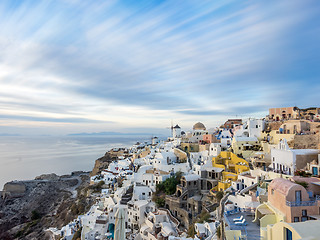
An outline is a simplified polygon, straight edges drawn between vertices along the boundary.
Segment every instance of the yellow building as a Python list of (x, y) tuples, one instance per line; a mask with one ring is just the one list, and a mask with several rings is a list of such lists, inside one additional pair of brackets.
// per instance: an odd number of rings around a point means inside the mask
[(242, 157), (246, 158), (250, 157), (256, 153), (256, 152), (261, 150), (261, 146), (259, 140), (255, 137), (240, 137), (234, 136), (232, 142), (232, 148), (234, 153), (240, 155), (241, 153)]
[(223, 191), (230, 187), (231, 185), (231, 181), (236, 181), (238, 177), (239, 174), (243, 172), (250, 171), (249, 166), (247, 161), (241, 158), (240, 158), (235, 154), (231, 152), (221, 152), (217, 157), (213, 157), (212, 160), (212, 166), (215, 167), (224, 169), (224, 171), (222, 174), (222, 179), (219, 181), (217, 186), (212, 189), (212, 191)]
[(267, 240), (316, 240), (320, 239), (320, 220), (314, 220), (310, 221), (293, 223), (280, 222), (273, 225), (269, 225), (268, 228), (268, 235)]
[[(268, 202), (262, 204), (257, 207), (254, 222), (259, 224), (260, 228), (260, 235), (262, 240), (285, 239), (306, 239), (302, 238), (310, 235), (305, 235), (309, 230), (303, 231), (304, 222), (308, 222), (307, 226), (314, 224), (317, 225), (320, 230), (320, 221), (316, 220), (312, 221), (307, 221), (314, 218), (313, 216), (318, 216), (320, 207), (320, 200), (316, 199), (314, 200), (310, 199), (307, 191), (303, 186), (282, 178), (276, 178), (268, 185)], [(312, 239), (320, 239), (320, 238), (309, 238)], [(285, 237), (289, 234), (289, 238)], [(320, 233), (319, 229), (318, 234)]]

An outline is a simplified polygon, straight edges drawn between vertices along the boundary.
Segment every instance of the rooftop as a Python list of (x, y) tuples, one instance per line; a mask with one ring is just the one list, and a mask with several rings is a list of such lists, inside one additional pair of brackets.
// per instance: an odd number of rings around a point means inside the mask
[(284, 195), (287, 195), (291, 187), (296, 186), (297, 184), (288, 180), (281, 178), (275, 178), (270, 184), (269, 186), (274, 189), (275, 189), (280, 192)]
[(313, 237), (318, 240), (319, 236), (320, 220), (310, 220), (312, 221), (308, 221), (296, 223), (288, 223), (288, 225), (292, 226), (301, 237), (302, 238)]
[(187, 180), (185, 181), (195, 181), (199, 179), (200, 177), (200, 176), (193, 174), (190, 174), (182, 176)]
[[(238, 213), (227, 216), (225, 216), (226, 222), (229, 226), (231, 231), (232, 230), (241, 230), (242, 235), (247, 235), (247, 240), (250, 240), (261, 239), (260, 236), (260, 228), (257, 223), (252, 222), (254, 219), (254, 213), (250, 212), (240, 212), (242, 213)], [(233, 220), (235, 218), (239, 218), (242, 216), (242, 214), (245, 219), (247, 224), (246, 226), (240, 226), (235, 224)]]

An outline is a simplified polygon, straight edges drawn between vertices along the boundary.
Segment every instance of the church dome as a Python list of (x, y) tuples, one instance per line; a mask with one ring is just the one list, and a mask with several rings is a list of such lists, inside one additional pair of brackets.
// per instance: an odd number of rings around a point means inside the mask
[(193, 130), (206, 130), (206, 128), (203, 123), (199, 122), (195, 124), (194, 123)]

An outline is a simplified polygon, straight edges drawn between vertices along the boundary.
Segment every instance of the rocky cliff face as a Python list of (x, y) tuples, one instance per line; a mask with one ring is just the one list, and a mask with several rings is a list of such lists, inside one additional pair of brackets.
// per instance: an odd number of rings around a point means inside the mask
[(293, 148), (298, 149), (320, 149), (320, 134), (318, 133), (319, 134), (309, 135), (295, 135), (293, 143)]
[(117, 155), (113, 154), (109, 152), (107, 152), (104, 156), (96, 160), (95, 163), (94, 167), (90, 174), (90, 176), (92, 176), (96, 175), (102, 171), (102, 170), (107, 168), (112, 161), (117, 160)]
[(60, 228), (75, 218), (79, 212), (71, 210), (71, 206), (78, 202), (80, 196), (83, 206), (83, 210), (86, 210), (86, 204), (90, 205), (90, 200), (83, 197), (83, 195), (79, 196), (79, 193), (89, 185), (89, 173), (79, 172), (69, 175), (62, 176), (52, 175), (42, 175), (35, 180), (27, 181), (19, 181), (7, 183), (4, 189), (3, 196), (0, 200), (0, 239), (4, 240), (17, 239), (50, 239), (48, 234), (43, 230), (50, 227), (56, 227)]

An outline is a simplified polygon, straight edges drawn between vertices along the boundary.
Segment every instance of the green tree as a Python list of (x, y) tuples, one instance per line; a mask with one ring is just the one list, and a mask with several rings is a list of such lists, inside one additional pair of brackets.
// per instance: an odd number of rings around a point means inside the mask
[(156, 198), (155, 202), (158, 208), (159, 207), (164, 207), (165, 205), (165, 199), (160, 197), (159, 197), (157, 198)]
[(188, 237), (192, 237), (192, 239), (195, 235), (195, 231), (194, 224), (191, 224), (188, 229), (188, 233), (187, 231)]
[(82, 228), (81, 228), (77, 230), (74, 235), (72, 239), (72, 240), (76, 240), (81, 239), (81, 234)]
[(41, 218), (41, 217), (40, 213), (36, 210), (33, 210), (31, 213), (31, 220), (36, 220)]
[(216, 194), (216, 198), (218, 202), (219, 204), (224, 195), (223, 191), (218, 191)]
[(308, 188), (308, 183), (304, 181), (296, 181), (294, 182), (302, 186), (306, 189)]

